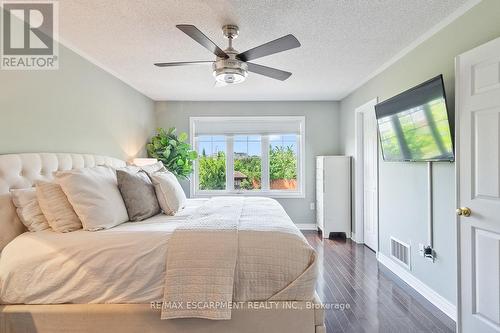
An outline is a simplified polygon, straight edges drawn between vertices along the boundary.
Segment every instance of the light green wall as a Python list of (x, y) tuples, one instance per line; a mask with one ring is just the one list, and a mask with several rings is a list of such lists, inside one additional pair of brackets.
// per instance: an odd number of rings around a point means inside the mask
[[(306, 134), (305, 138), (306, 152), (306, 199), (278, 199), (294, 222), (300, 224), (315, 223), (315, 211), (309, 209), (309, 204), (315, 201), (315, 155), (325, 155), (338, 154), (340, 149), (338, 132), (339, 114), (339, 102), (333, 102), (156, 102), (156, 109), (157, 124), (161, 127), (176, 127), (181, 131), (189, 132), (189, 116), (196, 116), (306, 116)], [(183, 184), (185, 190), (189, 193), (188, 184)]]
[(154, 130), (154, 102), (113, 76), (89, 62), (60, 44), (59, 51), (59, 70), (47, 71), (10, 71), (0, 70), (0, 154), (27, 152), (70, 152), (102, 154), (124, 159), (145, 154), (144, 145)]
[[(434, 264), (418, 256), (418, 244), (427, 242), (427, 199), (426, 163), (403, 163), (385, 162), (381, 160), (379, 171), (380, 206), (379, 235), (380, 251), (387, 255), (389, 251), (389, 238), (393, 236), (412, 245), (412, 272), (415, 276), (451, 302), (456, 303), (456, 255), (455, 200), (454, 163), (434, 163), (434, 191), (435, 247), (438, 258)], [(452, 114), (454, 109), (454, 60), (455, 56), (495, 38), (500, 37), (500, 0), (485, 0), (456, 20), (381, 73), (341, 101), (341, 144), (345, 154), (354, 155), (354, 109), (377, 96), (382, 101), (430, 78), (443, 73), (449, 105)]]

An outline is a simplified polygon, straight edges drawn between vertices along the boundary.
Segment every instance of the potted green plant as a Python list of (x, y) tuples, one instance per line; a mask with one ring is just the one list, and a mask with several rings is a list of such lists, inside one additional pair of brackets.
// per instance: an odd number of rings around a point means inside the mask
[(173, 127), (167, 130), (158, 127), (156, 135), (152, 137), (151, 142), (147, 144), (146, 148), (149, 156), (157, 159), (162, 162), (167, 169), (181, 179), (188, 179), (189, 175), (193, 172), (193, 162), (198, 156), (197, 152), (193, 150), (190, 144), (186, 143), (188, 137), (187, 133), (183, 132), (178, 135), (176, 133), (176, 128)]

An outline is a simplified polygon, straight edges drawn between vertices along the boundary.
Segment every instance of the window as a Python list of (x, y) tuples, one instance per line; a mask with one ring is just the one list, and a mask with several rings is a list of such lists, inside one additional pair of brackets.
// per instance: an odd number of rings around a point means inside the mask
[(200, 156), (195, 163), (195, 172), (191, 184), (191, 193), (195, 196), (230, 195), (238, 194), (247, 195), (258, 195), (274, 197), (304, 197), (304, 139), (305, 117), (191, 117), (190, 121), (191, 131), (191, 141)]
[(226, 142), (224, 136), (200, 136), (199, 139), (197, 150), (200, 156), (198, 160), (199, 164), (199, 188), (202, 190), (226, 190)]
[(287, 135), (274, 135), (270, 137), (269, 156), (270, 190), (297, 190), (297, 135), (291, 134)]
[(247, 190), (257, 190), (261, 189), (262, 159), (262, 143), (261, 136), (257, 135), (248, 136), (238, 135), (234, 137), (234, 189), (238, 190), (242, 189)]

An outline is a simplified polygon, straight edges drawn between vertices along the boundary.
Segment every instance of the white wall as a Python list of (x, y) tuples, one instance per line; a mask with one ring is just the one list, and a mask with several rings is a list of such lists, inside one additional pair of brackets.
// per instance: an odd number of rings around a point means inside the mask
[(113, 76), (61, 45), (59, 49), (59, 70), (47, 71), (12, 71), (0, 70), (0, 154), (27, 152), (69, 152), (102, 154), (124, 159), (129, 159), (137, 155), (145, 155), (145, 145), (154, 130), (154, 102)]
[[(380, 208), (379, 248), (382, 253), (388, 255), (390, 250), (389, 241), (391, 235), (412, 245), (411, 257), (412, 261), (412, 272), (415, 276), (451, 302), (456, 303), (456, 248), (454, 163), (434, 163), (434, 193), (435, 249), (437, 253), (437, 261), (432, 263), (418, 255), (418, 243), (427, 243), (427, 171), (425, 163), (407, 163), (385, 162), (381, 160), (379, 171)], [(441, 73), (444, 77), (449, 108), (454, 114), (454, 57), (459, 54), (500, 36), (500, 0), (484, 0), (478, 5), (423, 43), (404, 57), (341, 101), (341, 144), (344, 154), (354, 155), (354, 112), (355, 108), (378, 96), (380, 102)]]
[[(306, 199), (278, 199), (294, 222), (300, 224), (315, 223), (315, 211), (309, 209), (309, 204), (315, 201), (315, 155), (325, 155), (338, 154), (340, 150), (339, 141), (339, 102), (248, 102), (156, 102), (156, 111), (157, 126), (166, 128), (171, 127), (177, 127), (179, 131), (189, 132), (189, 116), (259, 116), (263, 115), (274, 116), (306, 116), (306, 166)], [(188, 184), (182, 184), (188, 194), (189, 192)]]

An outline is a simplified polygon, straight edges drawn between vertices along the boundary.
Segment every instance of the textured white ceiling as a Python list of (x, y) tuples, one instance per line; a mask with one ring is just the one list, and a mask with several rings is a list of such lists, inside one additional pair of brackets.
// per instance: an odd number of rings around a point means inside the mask
[[(269, 1), (190, 0), (60, 0), (59, 28), (62, 41), (84, 54), (140, 91), (155, 100), (338, 100), (350, 92), (364, 79), (400, 51), (463, 5), (467, 0), (278, 0)], [(153, 62), (212, 60), (216, 57), (176, 28), (176, 24), (194, 24), (222, 48), (227, 46), (221, 32), (221, 26), (229, 23), (240, 26), (240, 35), (233, 46), (241, 52), (289, 33), (294, 34), (301, 43), (302, 47), (256, 60), (252, 62), (292, 72), (291, 78), (282, 82), (251, 73), (243, 84), (216, 89), (209, 65), (168, 68), (156, 68)]]

